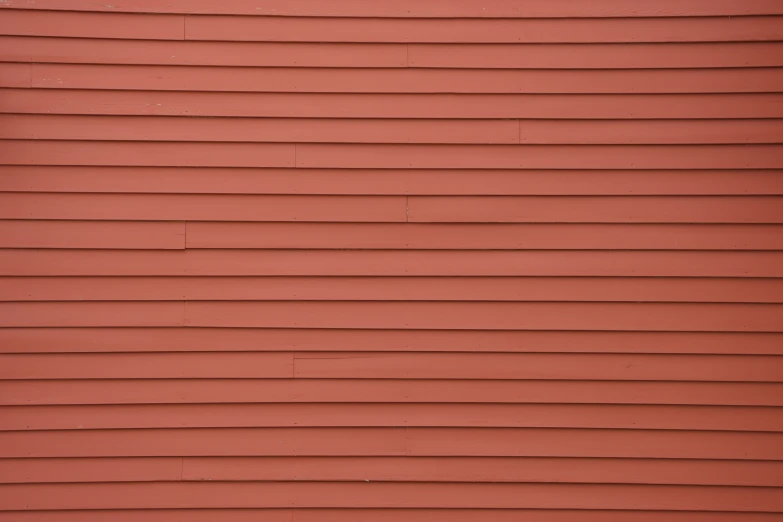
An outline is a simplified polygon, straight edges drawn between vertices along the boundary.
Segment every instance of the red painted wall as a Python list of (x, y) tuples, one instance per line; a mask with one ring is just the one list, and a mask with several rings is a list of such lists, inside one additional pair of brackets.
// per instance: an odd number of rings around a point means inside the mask
[(324, 522), (772, 522), (783, 518), (783, 45), (783, 3), (777, 0), (376, 0), (126, 0), (7, 0), (0, 4), (0, 465), (0, 522)]

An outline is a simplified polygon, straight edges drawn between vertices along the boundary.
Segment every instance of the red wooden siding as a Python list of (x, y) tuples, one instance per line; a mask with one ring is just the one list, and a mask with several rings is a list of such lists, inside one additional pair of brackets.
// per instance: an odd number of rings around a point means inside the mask
[(783, 520), (783, 4), (778, 0), (374, 0), (132, 0), (6, 0), (0, 3), (0, 522), (447, 522), (769, 522)]

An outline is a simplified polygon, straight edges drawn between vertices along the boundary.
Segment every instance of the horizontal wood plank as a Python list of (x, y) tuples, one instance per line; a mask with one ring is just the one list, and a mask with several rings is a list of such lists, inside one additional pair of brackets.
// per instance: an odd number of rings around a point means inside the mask
[[(348, 68), (280, 68), (214, 67), (147, 65), (92, 65), (32, 63), (30, 87), (56, 89), (97, 89), (246, 92), (376, 93), (584, 93), (592, 94), (657, 93), (749, 93), (780, 92), (783, 68), (692, 69), (564, 70), (486, 70), (478, 74), (471, 70), (395, 68), (354, 69)], [(31, 67), (25, 64), (12, 64), (21, 67)], [(20, 86), (2, 84), (6, 87)]]
[(507, 354), (458, 353), (438, 354), (416, 353), (366, 353), (362, 354), (330, 352), (326, 353), (295, 353), (294, 377), (300, 378), (360, 379), (373, 378), (406, 378), (491, 379), (622, 380), (712, 381), (748, 382), (781, 382), (783, 358), (772, 356), (714, 356), (671, 354)]
[(748, 222), (775, 223), (783, 222), (783, 197), (675, 197), (671, 198), (653, 197), (549, 197), (545, 196), (527, 197), (436, 197), (410, 196), (407, 201), (409, 222), (617, 222), (675, 222), (684, 223), (707, 222), (738, 223)]
[[(408, 198), (408, 222), (403, 224), (247, 223), (187, 222), (187, 248), (288, 248), (417, 249), (523, 249), (698, 250), (783, 250), (783, 226), (742, 224), (564, 224), (542, 223), (529, 224), (491, 223), (472, 224), (440, 223), (412, 223), (412, 202), (416, 209), (423, 207), (418, 198)], [(490, 214), (499, 219), (523, 219), (513, 212), (523, 208), (531, 198), (517, 206), (497, 204), (498, 198), (488, 198), (487, 203), (495, 208), (470, 209), (471, 198), (464, 203), (465, 210), (451, 209), (449, 215), (461, 219), (478, 215), (477, 220), (489, 219)], [(696, 198), (681, 198), (696, 207), (700, 200)], [(433, 215), (436, 210), (424, 204), (424, 214)], [(762, 198), (746, 198), (749, 205), (757, 204)], [(631, 197), (633, 203), (647, 201), (642, 197)], [(699, 209), (704, 211), (693, 219), (701, 219), (710, 209)], [(582, 198), (564, 198), (580, 204)], [(669, 208), (671, 217), (678, 209)], [(594, 208), (604, 208), (600, 202)], [(650, 209), (638, 208), (640, 213)], [(555, 206), (553, 197), (549, 205)]]
[(460, 428), (455, 429), (433, 428), (406, 428), (407, 456), (455, 456), (462, 455), (485, 456), (547, 456), (551, 455), (568, 456), (624, 456), (666, 458), (708, 458), (718, 454), (725, 460), (781, 460), (779, 446), (782, 437), (778, 433), (740, 432), (699, 432), (651, 430), (588, 430)]
[(545, 0), (498, 0), (488, 7), (478, 6), (470, 0), (457, 0), (446, 3), (435, 0), (384, 0), (367, 4), (357, 4), (349, 0), (335, 0), (327, 6), (318, 0), (225, 0), (218, 2), (214, 0), (171, 0), (163, 4), (153, 0), (136, 0), (133, 4), (115, 5), (102, 4), (100, 0), (37, 0), (32, 4), (22, 0), (9, 0), (8, 8), (80, 11), (243, 15), (266, 16), (350, 17), (477, 18), (553, 18), (632, 17), (746, 16), (754, 15), (783, 14), (783, 8), (774, 0), (745, 0), (741, 5), (731, 0), (692, 0), (684, 5), (676, 0), (662, 0), (653, 5), (637, 0), (630, 2), (623, 0), (599, 0), (586, 5), (567, 3), (552, 3)]
[(778, 356), (746, 355), (656, 354), (623, 353), (619, 354), (529, 353), (416, 353), (394, 352), (339, 352), (257, 353), (216, 351), (205, 353), (117, 353), (5, 354), (1, 355), (0, 380), (83, 379), (260, 378), (352, 379), (469, 379), (650, 381), (763, 382), (780, 383), (783, 358)]
[(377, 352), (477, 352), (640, 353), (746, 354), (783, 355), (783, 335), (772, 333), (657, 332), (539, 331), (357, 330), (323, 329), (289, 329), (141, 328), (0, 328), (0, 352), (6, 353), (183, 352), (214, 352), (227, 345), (235, 352), (293, 351), (327, 352), (334, 351)]
[(0, 481), (4, 483), (37, 483), (167, 481), (179, 480), (181, 472), (183, 481), (280, 481), (303, 480), (307, 481), (460, 482), (497, 482), (614, 483), (755, 486), (781, 487), (781, 462), (700, 460), (687, 461), (642, 459), (522, 458), (476, 457), (471, 458), (395, 457), (281, 457), (216, 458), (201, 457), (178, 459), (164, 458), (134, 458), (6, 459), (0, 462)]
[(11, 301), (290, 301), (569, 301), (592, 302), (622, 301), (633, 302), (676, 302), (783, 303), (783, 279), (669, 278), (602, 278), (416, 277), (412, 278), (398, 277), (369, 278), (365, 277), (23, 277), (0, 277), (0, 301)]
[(0, 405), (125, 404), (310, 403), (425, 403), (566, 404), (650, 404), (740, 406), (783, 406), (783, 383), (709, 382), (503, 380), (350, 379), (126, 379), (98, 380), (83, 379), (39, 380), (9, 380), (0, 382)]
[(504, 404), (186, 404), (158, 405), (102, 405), (0, 406), (0, 431), (121, 429), (287, 427), (431, 427), (564, 428), (691, 430), (783, 432), (783, 416), (780, 408), (711, 406)]
[(447, 195), (783, 195), (783, 170), (516, 170), (324, 169), (268, 169), (145, 167), (29, 166), (0, 166), (0, 189), (5, 192), (116, 193), (272, 194)]
[(0, 193), (0, 217), (4, 219), (126, 220), (132, 221), (151, 220), (177, 221), (196, 220), (262, 221), (334, 221), (405, 222), (405, 198), (401, 196), (319, 196), (245, 195), (77, 194), (45, 193), (36, 194)]
[[(576, 18), (554, 19), (499, 18), (493, 19), (354, 18), (280, 17), (238, 17), (201, 15), (186, 17), (186, 31), (188, 40), (241, 41), (399, 42), (422, 43), (564, 43), (621, 42), (775, 41), (783, 39), (780, 18), (772, 16), (747, 18), (735, 17), (618, 19), (604, 18), (580, 19)], [(85, 22), (79, 36), (100, 37), (102, 33), (95, 32)], [(51, 36), (72, 36), (59, 29), (36, 34)], [(67, 13), (80, 17), (83, 13)]]
[(133, 65), (186, 65), (232, 67), (348, 67), (394, 68), (398, 67), (496, 69), (679, 69), (765, 67), (783, 66), (783, 44), (770, 42), (695, 43), (579, 44), (460, 44), (456, 55), (454, 45), (435, 44), (256, 42), (220, 42), (145, 40), (84, 39), (19, 36), (0, 36), (0, 60), (10, 62)]
[(23, 63), (0, 63), (0, 88), (27, 88), (31, 87), (32, 77), (32, 65)]
[(391, 251), (206, 250), (192, 249), (183, 251), (17, 250), (0, 250), (0, 276), (124, 276), (131, 275), (164, 276), (190, 275), (205, 276), (581, 276), (662, 277), (783, 277), (783, 252), (679, 251)]
[(125, 302), (117, 303), (89, 302), (71, 303), (73, 307), (54, 302), (42, 302), (30, 307), (28, 303), (0, 303), (0, 327), (12, 326), (41, 327), (56, 325), (79, 325), (86, 322), (85, 326), (130, 326), (163, 327), (183, 326), (183, 302), (159, 302)]
[(471, 522), (477, 517), (486, 522), (569, 522), (576, 516), (585, 521), (594, 522), (778, 522), (778, 515), (774, 513), (740, 512), (657, 511), (563, 510), (451, 509), (359, 509), (355, 508), (339, 509), (231, 509), (152, 509), (65, 511), (0, 512), (0, 522), (104, 522), (108, 515), (120, 522), (144, 522), (153, 517), (156, 521), (169, 522), (211, 522), (217, 519), (227, 522), (255, 522), (261, 517), (267, 522), (292, 522), (314, 522), (410, 522)]
[(783, 511), (783, 502), (779, 489), (693, 486), (687, 488), (659, 485), (469, 484), (347, 483), (270, 482), (266, 483), (204, 481), (200, 482), (147, 484), (110, 483), (106, 484), (8, 485), (0, 487), (0, 498), (8, 509), (127, 509), (141, 504), (153, 508), (227, 508), (340, 507), (350, 502), (355, 507), (387, 508), (428, 507), (451, 508), (491, 508), (656, 509), (694, 511)]
[(9, 355), (0, 356), (7, 365), (0, 372), (0, 378), (10, 379), (73, 378), (109, 379), (140, 378), (288, 378), (292, 376), (293, 355), (286, 353), (259, 353), (215, 352), (211, 353), (125, 353), (103, 354)]
[[(584, 168), (607, 169), (708, 169), (729, 168), (770, 169), (783, 167), (783, 145), (682, 145), (674, 146), (652, 145), (582, 145), (578, 146), (558, 145), (380, 145), (358, 144), (297, 144), (296, 149), (296, 166), (308, 168), (436, 168), (565, 169)], [(28, 164), (32, 162), (14, 159), (40, 148), (39, 142), (15, 142), (7, 141), (0, 144), (10, 144), (5, 149), (12, 147), (16, 154), (10, 155), (10, 163)], [(45, 145), (52, 155), (47, 164), (62, 162), (58, 157), (81, 152), (78, 147), (67, 144), (68, 151), (58, 142), (50, 142)], [(78, 164), (97, 164), (90, 157), (78, 159)], [(240, 166), (233, 160), (222, 160), (228, 166)], [(106, 150), (116, 144), (106, 143), (100, 146)], [(99, 153), (96, 149), (91, 156)]]
[[(711, 331), (783, 332), (783, 305), (767, 303), (689, 303), (477, 302), (397, 301), (393, 302), (309, 301), (197, 301), (184, 303), (184, 326), (205, 327), (393, 329), (498, 330)], [(183, 302), (116, 302), (0, 302), (0, 327), (70, 327), (178, 326), (183, 324)]]
[(5, 35), (64, 37), (170, 40), (184, 40), (184, 17), (180, 15), (105, 13), (54, 11), (27, 9), (4, 9), (0, 22), (0, 33)]
[[(200, 301), (185, 303), (185, 325), (207, 327), (342, 328), (423, 329), (580, 330), (683, 331), (738, 331), (783, 332), (783, 305), (772, 304), (700, 303), (521, 303), (403, 302), (312, 302), (270, 301), (230, 302)], [(3, 303), (0, 309), (13, 309), (18, 315), (1, 323), (5, 326), (29, 326), (28, 321), (38, 321), (47, 326), (104, 326), (94, 322), (88, 311), (93, 303)], [(49, 310), (52, 317), (42, 318)], [(108, 324), (113, 327), (126, 324)]]
[(694, 144), (783, 143), (783, 119), (686, 120), (515, 120), (332, 119), (277, 118), (273, 119), (241, 118), (208, 118), (148, 116), (0, 115), (0, 139), (86, 140), (93, 141), (117, 140), (148, 141), (355, 143), (513, 144)]
[(612, 69), (685, 68), (692, 69), (720, 67), (770, 67), (783, 65), (783, 43), (704, 43), (682, 44), (598, 44), (584, 45), (559, 43), (554, 45), (544, 44), (501, 44), (489, 45), (463, 44), (458, 47), (446, 44), (408, 44), (408, 67), (428, 68), (515, 69)]
[[(263, 43), (142, 40), (129, 40), (69, 38), (37, 38), (22, 36), (1, 36), (0, 60), (11, 62), (56, 63), (163, 65), (185, 65), (263, 67), (373, 67), (386, 68), (407, 66), (406, 45), (402, 44), (302, 43)], [(742, 66), (736, 57), (748, 51), (766, 54), (768, 43), (742, 44), (727, 59), (727, 66)], [(778, 65), (768, 58), (760, 57), (746, 66), (769, 66)], [(743, 45), (754, 46), (755, 50), (747, 49)], [(179, 20), (181, 32), (183, 22)]]
[(200, 143), (194, 142), (178, 143), (160, 142), (156, 143), (138, 142), (80, 142), (2, 140), (0, 144), (0, 152), (6, 165), (72, 165), (171, 166), (295, 167), (295, 145), (279, 143), (250, 144), (240, 143)]
[[(480, 119), (484, 118), (593, 119), (644, 119), (783, 118), (783, 93), (769, 93), (617, 94), (425, 94), (407, 93), (387, 94), (349, 93), (274, 93), (167, 91), (26, 89), (4, 89), (0, 98), (0, 111), (5, 113), (111, 115), (197, 116), (328, 118), (459, 118)], [(26, 74), (19, 87), (29, 87), (29, 64), (10, 64)]]
[(64, 430), (21, 432), (0, 432), (0, 457), (10, 458), (69, 457), (200, 456), (491, 456), (665, 458), (741, 460), (783, 460), (783, 434), (753, 432), (503, 428), (239, 428), (128, 430)]
[(173, 222), (78, 222), (56, 221), (0, 221), (0, 248), (69, 248), (146, 249), (185, 249), (185, 224)]

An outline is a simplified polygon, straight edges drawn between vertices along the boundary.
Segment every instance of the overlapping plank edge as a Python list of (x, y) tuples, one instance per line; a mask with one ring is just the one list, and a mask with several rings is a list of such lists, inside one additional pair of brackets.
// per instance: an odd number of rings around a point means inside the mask
[(435, 522), (773, 522), (783, 513), (783, 203), (783, 5), (775, 0), (551, 1), (334, 0), (138, 0), (118, 5), (90, 0), (7, 0), (0, 4), (0, 423), (0, 522), (274, 521)]

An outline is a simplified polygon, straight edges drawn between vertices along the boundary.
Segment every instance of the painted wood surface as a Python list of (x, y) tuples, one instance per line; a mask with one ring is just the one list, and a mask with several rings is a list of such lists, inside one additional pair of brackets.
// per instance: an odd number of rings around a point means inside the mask
[(426, 522), (774, 522), (783, 516), (783, 6), (778, 0), (375, 0), (132, 0), (6, 0), (0, 3), (0, 522)]

